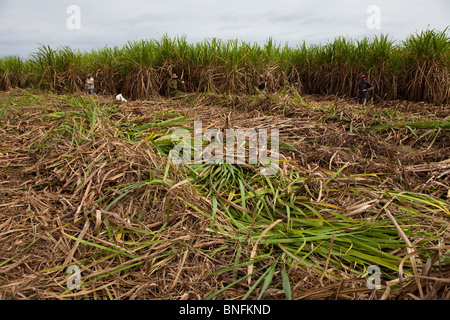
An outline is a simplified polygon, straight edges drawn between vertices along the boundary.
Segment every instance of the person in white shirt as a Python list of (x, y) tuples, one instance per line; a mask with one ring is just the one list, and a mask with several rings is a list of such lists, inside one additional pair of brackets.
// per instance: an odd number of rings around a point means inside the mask
[(90, 73), (89, 75), (88, 73), (87, 78), (85, 85), (89, 95), (94, 95), (94, 79)]

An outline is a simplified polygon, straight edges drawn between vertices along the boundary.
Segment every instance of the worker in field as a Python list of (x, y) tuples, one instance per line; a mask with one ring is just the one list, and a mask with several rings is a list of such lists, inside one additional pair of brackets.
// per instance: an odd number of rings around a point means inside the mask
[(90, 73), (87, 76), (86, 83), (85, 81), (85, 86), (89, 95), (94, 95), (94, 79)]
[(358, 98), (356, 102), (357, 105), (359, 105), (359, 102), (363, 102), (364, 107), (366, 104), (367, 99), (368, 95), (368, 91), (374, 89), (374, 87), (371, 83), (367, 81), (367, 77), (365, 75), (361, 75), (361, 80), (358, 85)]
[[(175, 95), (179, 92), (178, 87), (178, 81), (179, 81), (178, 77), (176, 73), (173, 73), (169, 81), (169, 96), (172, 97), (177, 96)], [(180, 81), (182, 82), (180, 83), (184, 85), (184, 81)]]
[(265, 93), (266, 89), (266, 80), (264, 76), (262, 75), (259, 76), (258, 85), (258, 89), (260, 93)]

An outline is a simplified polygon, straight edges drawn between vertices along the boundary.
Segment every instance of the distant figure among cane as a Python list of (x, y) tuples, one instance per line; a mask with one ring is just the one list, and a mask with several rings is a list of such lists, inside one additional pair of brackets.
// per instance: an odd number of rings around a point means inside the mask
[(368, 96), (368, 92), (369, 90), (373, 90), (374, 86), (369, 82), (367, 81), (367, 77), (364, 75), (361, 76), (361, 81), (359, 82), (358, 89), (358, 97), (356, 103), (358, 105), (360, 104), (358, 103), (362, 100), (364, 107), (366, 104), (367, 98)]
[(86, 81), (85, 86), (89, 95), (94, 95), (94, 79), (90, 73), (88, 73)]
[(261, 93), (265, 93), (266, 87), (266, 81), (264, 76), (260, 75), (259, 78), (258, 85), (258, 89)]
[[(171, 97), (175, 97), (179, 91), (178, 88), (178, 84), (179, 80), (177, 74), (175, 73), (173, 73), (169, 81), (169, 96)], [(185, 82), (183, 81), (180, 82), (184, 85)]]

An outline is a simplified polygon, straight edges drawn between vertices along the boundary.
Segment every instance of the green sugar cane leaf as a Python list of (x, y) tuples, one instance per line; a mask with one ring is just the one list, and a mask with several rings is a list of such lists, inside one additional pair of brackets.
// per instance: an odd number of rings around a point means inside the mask
[(241, 196), (241, 206), (244, 208), (246, 208), (246, 198), (245, 189), (241, 179), (239, 179), (239, 185)]
[(205, 298), (205, 300), (209, 300), (213, 298), (219, 294), (230, 288), (236, 284), (261, 271), (265, 268), (267, 267), (265, 266), (253, 272), (242, 277), (228, 285), (212, 294)]
[(262, 297), (264, 293), (267, 289), (272, 281), (275, 272), (276, 266), (275, 262), (267, 271), (267, 275), (265, 277), (264, 282), (257, 300), (261, 300)]
[(126, 192), (121, 195), (115, 199), (110, 203), (106, 206), (104, 211), (109, 211), (110, 208), (121, 199), (131, 192), (132, 191), (127, 191), (129, 192)]
[(256, 288), (263, 279), (266, 278), (270, 271), (271, 267), (269, 267), (255, 282), (245, 295), (243, 296), (242, 300), (246, 300), (250, 295)]
[(6, 264), (10, 261), (14, 259), (22, 253), (26, 251), (40, 239), (38, 238), (36, 239), (35, 239), (28, 245), (22, 250), (17, 254), (11, 258), (6, 260), (1, 263), (0, 262), (0, 267), (1, 267)]
[(215, 271), (207, 275), (213, 275), (223, 273), (229, 271), (235, 270), (242, 267), (245, 267), (252, 264), (273, 258), (269, 256), (260, 256), (262, 257), (257, 257), (251, 260), (246, 261), (238, 264)]
[(285, 267), (284, 263), (281, 270), (282, 284), (282, 286), (286, 296), (287, 300), (291, 300), (292, 299), (291, 292), (291, 287), (289, 279), (289, 276), (285, 268)]
[(116, 246), (121, 249), (106, 247), (98, 244), (72, 236), (64, 232), (62, 232), (64, 235), (71, 239), (79, 242), (83, 244), (101, 249), (106, 251), (115, 253), (117, 254), (126, 256), (132, 258), (138, 258), (139, 256), (129, 254), (123, 251), (125, 249), (117, 245)]

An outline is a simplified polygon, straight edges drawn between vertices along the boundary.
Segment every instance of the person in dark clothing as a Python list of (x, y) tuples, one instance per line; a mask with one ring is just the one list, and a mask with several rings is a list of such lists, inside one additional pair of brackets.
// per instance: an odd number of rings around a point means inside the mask
[(368, 83), (367, 78), (365, 75), (361, 75), (361, 80), (358, 86), (358, 98), (356, 102), (357, 106), (361, 100), (362, 101), (364, 106), (365, 106), (367, 99), (369, 90), (373, 90), (374, 86), (369, 82)]
[[(178, 77), (176, 73), (173, 73), (169, 81), (169, 95), (170, 97), (174, 97), (179, 93), (178, 82), (179, 82)], [(185, 82), (181, 80), (181, 84), (184, 85)]]
[(259, 78), (258, 85), (258, 90), (262, 93), (264, 93), (266, 88), (266, 84), (264, 76), (261, 75)]
[(170, 80), (169, 81), (169, 95), (170, 97), (174, 97), (176, 95), (178, 88), (178, 78), (177, 74), (173, 73)]

